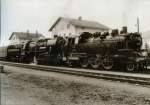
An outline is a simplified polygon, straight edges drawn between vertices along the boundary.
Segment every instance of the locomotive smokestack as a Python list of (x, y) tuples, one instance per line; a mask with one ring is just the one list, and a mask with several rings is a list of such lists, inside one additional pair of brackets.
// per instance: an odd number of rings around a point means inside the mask
[(122, 27), (122, 33), (126, 34), (127, 32), (127, 26), (123, 26), (125, 27)]
[(113, 37), (117, 36), (119, 32), (118, 33), (118, 29), (113, 29), (111, 34)]

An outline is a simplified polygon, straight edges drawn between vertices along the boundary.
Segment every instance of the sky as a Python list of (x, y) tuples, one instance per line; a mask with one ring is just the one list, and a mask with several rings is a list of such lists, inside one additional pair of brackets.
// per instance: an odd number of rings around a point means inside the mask
[(81, 16), (83, 20), (90, 20), (97, 21), (113, 29), (117, 28), (121, 29), (122, 26), (128, 26), (129, 31), (136, 31), (137, 29), (136, 24), (136, 20), (138, 16), (140, 20), (140, 31), (142, 32), (150, 30), (150, 11), (149, 13), (150, 7), (150, 0), (1, 0), (1, 45), (4, 45), (8, 43), (8, 39), (10, 36), (12, 32), (16, 32), (17, 31), (21, 32), (25, 32), (29, 29), (29, 32), (36, 32), (36, 30), (46, 36), (50, 36), (50, 32), (48, 32), (48, 31), (51, 26), (56, 20), (60, 16), (64, 17), (77, 18)]

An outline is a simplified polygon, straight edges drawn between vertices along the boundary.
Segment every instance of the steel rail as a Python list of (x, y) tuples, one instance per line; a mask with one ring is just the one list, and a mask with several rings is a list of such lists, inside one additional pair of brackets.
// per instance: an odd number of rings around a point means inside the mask
[[(61, 73), (75, 75), (79, 76), (90, 77), (99, 79), (103, 79), (116, 81), (125, 82), (136, 84), (145, 85), (149, 85), (150, 87), (150, 75), (148, 75), (145, 77), (144, 77), (137, 75), (122, 75), (125, 73), (119, 74), (116, 72), (110, 73), (106, 72), (108, 71), (102, 72), (91, 70), (84, 69), (70, 68), (62, 67), (48, 66), (38, 65), (34, 65), (19, 63), (6, 62), (0, 61), (0, 64), (11, 66), (20, 67), (31, 69), (39, 70), (44, 71), (56, 72)], [(126, 72), (125, 74), (127, 74)]]

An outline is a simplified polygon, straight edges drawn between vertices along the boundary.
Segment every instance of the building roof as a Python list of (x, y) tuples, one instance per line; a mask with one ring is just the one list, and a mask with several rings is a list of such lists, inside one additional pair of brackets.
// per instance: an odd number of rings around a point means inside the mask
[(69, 18), (61, 17), (59, 17), (54, 24), (53, 24), (49, 30), (49, 31), (53, 31), (52, 30), (57, 24), (61, 19), (67, 20), (70, 24), (80, 27), (92, 28), (96, 29), (100, 29), (109, 30), (110, 28), (98, 22), (92, 21), (82, 20)]
[(23, 32), (13, 32), (10, 37), (9, 40), (11, 39), (14, 34), (20, 39), (25, 40), (30, 40), (36, 38), (45, 37), (43, 35), (38, 33), (37, 35), (37, 33), (33, 33)]

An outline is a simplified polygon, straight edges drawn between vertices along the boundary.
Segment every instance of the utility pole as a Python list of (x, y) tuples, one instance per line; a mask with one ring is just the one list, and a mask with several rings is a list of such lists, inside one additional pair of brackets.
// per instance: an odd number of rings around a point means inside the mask
[(139, 18), (137, 18), (137, 33), (139, 33)]
[[(1, 15), (0, 18), (0, 46), (1, 44), (1, 25), (2, 27), (1, 22)], [(1, 4), (1, 0), (0, 1), (0, 15), (1, 13), (1, 7), (2, 9)]]

